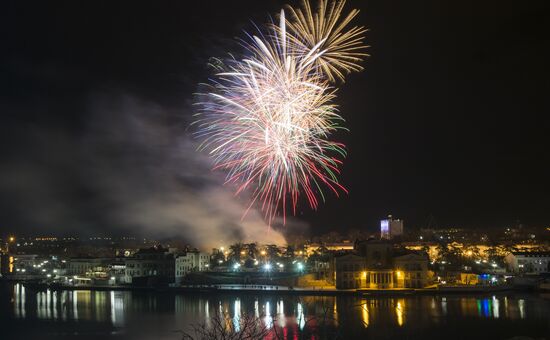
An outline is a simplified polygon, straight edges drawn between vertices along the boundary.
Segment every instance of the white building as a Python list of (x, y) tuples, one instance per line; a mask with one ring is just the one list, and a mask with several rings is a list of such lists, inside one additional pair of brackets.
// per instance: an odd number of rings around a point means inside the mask
[(397, 219), (393, 219), (392, 215), (389, 215), (387, 219), (381, 220), (381, 226), (380, 233), (381, 239), (390, 239), (399, 236), (403, 235), (403, 220)]
[(187, 252), (187, 253), (176, 256), (175, 263), (175, 280), (176, 284), (180, 284), (185, 276), (190, 272), (199, 271), (204, 271), (208, 270), (210, 261), (210, 257), (207, 253), (199, 252)]
[(509, 270), (516, 273), (536, 273), (534, 274), (550, 272), (550, 252), (511, 252), (504, 258)]

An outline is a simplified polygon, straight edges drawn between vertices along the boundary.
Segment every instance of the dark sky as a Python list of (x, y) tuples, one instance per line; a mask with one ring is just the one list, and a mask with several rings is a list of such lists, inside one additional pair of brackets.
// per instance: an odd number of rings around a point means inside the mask
[[(190, 120), (192, 96), (199, 82), (208, 81), (207, 58), (240, 51), (232, 39), (251, 27), (249, 19), (261, 24), (286, 1), (188, 1), (7, 1), (0, 11), (1, 42), (0, 87), (0, 234), (14, 231), (19, 233), (70, 232), (117, 232), (150, 223), (152, 231), (157, 223), (190, 233), (196, 196), (208, 187), (209, 193), (196, 204), (210, 206), (216, 204), (218, 182), (196, 175), (194, 148), (190, 148), (186, 128)], [(349, 154), (343, 166), (342, 182), (351, 193), (338, 199), (331, 198), (314, 213), (303, 208), (294, 224), (309, 224), (313, 233), (354, 228), (376, 229), (378, 219), (390, 213), (405, 219), (407, 227), (423, 226), (432, 214), (438, 226), (460, 226), (472, 228), (504, 227), (520, 221), (534, 226), (550, 225), (550, 147), (548, 122), (550, 82), (550, 14), (548, 1), (437, 1), (349, 0), (348, 6), (362, 9), (356, 22), (369, 28), (367, 39), (371, 56), (365, 61), (365, 71), (349, 76), (336, 100), (351, 132), (335, 137), (347, 143)], [(232, 215), (214, 223), (235, 223)]]

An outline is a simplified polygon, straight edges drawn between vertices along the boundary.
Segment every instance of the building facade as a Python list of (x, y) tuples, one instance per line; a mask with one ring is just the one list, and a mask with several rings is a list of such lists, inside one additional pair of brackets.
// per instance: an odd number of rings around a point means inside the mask
[(66, 268), (66, 275), (83, 275), (90, 271), (93, 271), (95, 268), (103, 266), (110, 261), (110, 259), (98, 258), (72, 258), (67, 261)]
[(180, 284), (185, 276), (191, 272), (200, 272), (208, 270), (210, 265), (210, 256), (206, 253), (200, 252), (188, 252), (184, 254), (177, 255), (175, 258), (175, 283)]
[(141, 249), (133, 255), (135, 256), (126, 259), (125, 276), (125, 283), (148, 286), (158, 284), (166, 284), (174, 282), (175, 272), (175, 265), (174, 254), (170, 252), (166, 249), (161, 247), (152, 247), (154, 248)]
[(391, 239), (403, 235), (403, 220), (393, 218), (390, 214), (387, 219), (381, 220), (381, 224), (380, 235), (381, 239)]
[(524, 273), (535, 274), (546, 273), (550, 272), (550, 252), (512, 252), (506, 255), (505, 260), (510, 271), (516, 273)]
[(336, 258), (335, 257), (336, 279), (336, 288), (341, 289), (358, 289), (366, 287), (366, 260), (364, 257), (353, 254), (347, 254)]
[(429, 260), (427, 254), (410, 253), (405, 255), (394, 257), (394, 267), (396, 271), (396, 277), (399, 287), (408, 288), (421, 288), (428, 285), (428, 264)]
[(422, 288), (428, 285), (429, 281), (428, 268), (429, 259), (426, 253), (416, 252), (408, 252), (402, 249), (394, 251), (389, 244), (382, 242), (368, 242), (358, 244), (357, 254), (350, 253), (335, 258), (334, 262), (335, 266), (336, 288), (341, 289), (386, 289), (409, 288)]

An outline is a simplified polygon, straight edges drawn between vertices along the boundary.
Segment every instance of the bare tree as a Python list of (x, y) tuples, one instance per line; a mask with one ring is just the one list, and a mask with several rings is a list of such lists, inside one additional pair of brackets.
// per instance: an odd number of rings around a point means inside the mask
[[(275, 340), (284, 340), (284, 334), (283, 328), (277, 325), (277, 320), (273, 318), (269, 325), (262, 323), (263, 317), (255, 317), (254, 315), (242, 314), (237, 325), (232, 318), (227, 314), (219, 313), (215, 313), (215, 315), (205, 322), (198, 324), (192, 324), (192, 332), (183, 332), (183, 336), (182, 340), (258, 340), (267, 338)], [(336, 321), (330, 314), (331, 309), (327, 306), (323, 306), (323, 311), (321, 315), (317, 316), (302, 316), (303, 320), (296, 320), (301, 324), (295, 338), (300, 340), (310, 339), (314, 336), (320, 340), (335, 340), (340, 338), (339, 328), (334, 325)]]
[(192, 325), (192, 332), (183, 332), (183, 336), (182, 340), (256, 340), (265, 338), (270, 333), (270, 329), (261, 323), (261, 319), (257, 318), (252, 315), (243, 314), (240, 318), (238, 325), (234, 324), (229, 315), (220, 313), (215, 313), (215, 315), (205, 322)]

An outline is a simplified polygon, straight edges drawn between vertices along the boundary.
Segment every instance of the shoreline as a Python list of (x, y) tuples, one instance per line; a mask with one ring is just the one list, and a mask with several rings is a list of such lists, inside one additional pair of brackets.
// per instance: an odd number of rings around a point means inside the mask
[(81, 290), (96, 291), (124, 291), (149, 292), (179, 294), (187, 293), (200, 294), (271, 294), (286, 295), (319, 296), (355, 296), (359, 297), (372, 296), (405, 296), (428, 295), (438, 295), (442, 294), (449, 295), (469, 295), (492, 294), (508, 292), (532, 292), (532, 289), (521, 288), (510, 286), (462, 287), (456, 286), (439, 288), (401, 289), (373, 289), (341, 290), (333, 288), (317, 289), (297, 288), (289, 289), (288, 287), (278, 286), (252, 285), (252, 287), (227, 287), (201, 285), (195, 286), (171, 287), (150, 287), (128, 286), (96, 286), (86, 285), (72, 286), (39, 284), (21, 281), (14, 281), (0, 280), (2, 283), (17, 283), (22, 284), (29, 289), (44, 290), (48, 289), (53, 290), (58, 290), (77, 291)]

